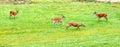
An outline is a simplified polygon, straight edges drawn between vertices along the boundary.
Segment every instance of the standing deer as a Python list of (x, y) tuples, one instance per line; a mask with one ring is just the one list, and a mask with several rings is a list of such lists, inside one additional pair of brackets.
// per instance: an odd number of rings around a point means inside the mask
[(107, 14), (105, 13), (96, 14), (98, 13), (96, 12), (93, 13), (98, 17), (98, 20), (101, 20), (99, 19), (103, 17), (107, 20), (105, 21), (108, 21)]
[(62, 18), (53, 18), (52, 20), (54, 26), (56, 23), (62, 23), (64, 20), (65, 16), (62, 16)]
[(66, 25), (66, 29), (67, 29), (72, 26), (75, 27), (77, 27), (78, 30), (81, 26), (85, 27), (85, 25), (83, 24), (81, 24), (73, 22), (69, 22), (67, 26)]
[(17, 9), (16, 13), (15, 11), (10, 11), (10, 17), (14, 16), (13, 17), (15, 18), (19, 11)]

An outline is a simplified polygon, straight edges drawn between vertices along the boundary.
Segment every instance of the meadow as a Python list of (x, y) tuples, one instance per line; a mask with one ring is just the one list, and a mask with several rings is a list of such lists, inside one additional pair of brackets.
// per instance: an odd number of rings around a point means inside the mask
[[(63, 2), (61, 3), (48, 3), (32, 4), (26, 5), (28, 4), (22, 5), (0, 5), (0, 47), (119, 47), (120, 45), (120, 4), (101, 3), (87, 2), (89, 3), (81, 2)], [(75, 29), (77, 28), (71, 27), (67, 30), (65, 29), (67, 25), (68, 22), (74, 22), (83, 23), (87, 26), (86, 27), (82, 27), (78, 30)], [(64, 24), (58, 24), (54, 26), (52, 24), (52, 18), (57, 17), (61, 17), (62, 14), (66, 17), (63, 23)], [(96, 11), (99, 13), (107, 13), (108, 15), (108, 22), (105, 21), (104, 18), (103, 18), (98, 21), (96, 16), (92, 13), (95, 11)], [(19, 10), (19, 13), (16, 18), (17, 19), (9, 18), (9, 11), (11, 10)], [(112, 6), (116, 6), (117, 7), (112, 7)]]

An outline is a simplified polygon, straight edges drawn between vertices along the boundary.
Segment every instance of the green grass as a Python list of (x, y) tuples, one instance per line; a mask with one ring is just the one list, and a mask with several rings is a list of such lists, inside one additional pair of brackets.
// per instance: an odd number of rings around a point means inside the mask
[[(39, 2), (68, 2), (73, 0), (26, 0), (24, 1), (28, 1)], [(3, 0), (8, 2), (13, 0), (5, 0)], [(2, 0), (0, 0), (0, 1), (1, 1)]]
[[(119, 4), (112, 4), (102, 3), (104, 4), (98, 3), (87, 3), (74, 2), (70, 3), (43, 3), (39, 4), (23, 5), (0, 5), (0, 47), (119, 47), (120, 45), (120, 8), (119, 10), (120, 6)], [(81, 29), (80, 30), (76, 30), (76, 28), (72, 27), (67, 30), (65, 28), (68, 22), (70, 22), (71, 21), (76, 22), (83, 23), (87, 26), (85, 27), (81, 27)], [(66, 18), (63, 24), (59, 24), (55, 26), (52, 25), (52, 23), (51, 19), (55, 17), (61, 17), (61, 14), (63, 14), (67, 17)], [(96, 16), (94, 15), (93, 14), (94, 11), (96, 11), (99, 13), (107, 13), (108, 15), (109, 20), (107, 23), (103, 18), (99, 21), (98, 21)], [(16, 18), (16, 19), (9, 18), (9, 11), (12, 10), (18, 10), (20, 11)], [(114, 8), (110, 6), (117, 6), (117, 8)]]
[(32, 0), (30, 1), (39, 2), (68, 2), (73, 0)]

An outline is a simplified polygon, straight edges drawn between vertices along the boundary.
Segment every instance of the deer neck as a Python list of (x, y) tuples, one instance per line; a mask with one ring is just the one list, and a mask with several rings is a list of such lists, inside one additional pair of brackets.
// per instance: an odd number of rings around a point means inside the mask
[(64, 18), (61, 19), (64, 20)]

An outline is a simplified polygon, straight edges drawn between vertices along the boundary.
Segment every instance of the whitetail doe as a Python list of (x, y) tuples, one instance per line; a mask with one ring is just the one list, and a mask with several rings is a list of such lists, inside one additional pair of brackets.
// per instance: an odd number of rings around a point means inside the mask
[(97, 14), (97, 12), (94, 12), (94, 13), (98, 18), (98, 20), (101, 20), (99, 19), (103, 17), (107, 20), (105, 21), (108, 21), (107, 14), (105, 13), (101, 13)]
[(16, 13), (15, 11), (10, 11), (10, 17), (14, 16), (13, 17), (15, 18), (19, 11), (17, 9)]
[(62, 18), (53, 18), (52, 20), (54, 26), (56, 23), (62, 23), (64, 20), (65, 16), (62, 16)]
[(66, 25), (66, 29), (67, 29), (72, 26), (75, 27), (77, 27), (78, 30), (81, 26), (85, 27), (85, 25), (84, 24), (80, 24), (75, 22), (69, 22), (67, 26)]

